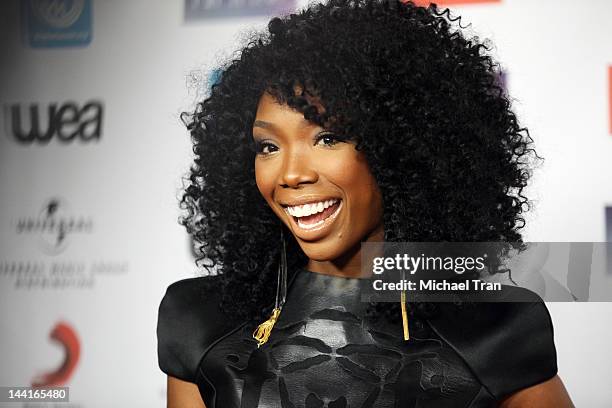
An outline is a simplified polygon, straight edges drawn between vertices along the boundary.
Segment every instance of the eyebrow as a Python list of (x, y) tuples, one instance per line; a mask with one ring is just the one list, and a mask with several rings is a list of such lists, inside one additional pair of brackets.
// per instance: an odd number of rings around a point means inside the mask
[(270, 129), (274, 127), (274, 125), (268, 122), (259, 120), (255, 120), (253, 124), (253, 127), (260, 127), (266, 129)]
[[(261, 128), (274, 130), (277, 127), (272, 123), (260, 120), (255, 120), (253, 124), (253, 127), (259, 127)], [(302, 122), (300, 123), (300, 127), (304, 128), (312, 124), (313, 123), (305, 119), (302, 119)]]

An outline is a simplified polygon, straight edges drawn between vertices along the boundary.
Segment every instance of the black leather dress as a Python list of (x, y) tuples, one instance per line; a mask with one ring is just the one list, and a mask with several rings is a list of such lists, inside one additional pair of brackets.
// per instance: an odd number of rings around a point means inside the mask
[(300, 269), (290, 280), (287, 301), (267, 343), (258, 349), (251, 328), (244, 323), (230, 321), (218, 310), (219, 296), (214, 276), (182, 280), (170, 285), (160, 305), (157, 331), (159, 366), (166, 374), (197, 384), (207, 408), (360, 408), (493, 407), (502, 398), (518, 390), (547, 380), (557, 373), (556, 355), (550, 316), (543, 302), (536, 295), (533, 302), (509, 303), (477, 303), (468, 308), (460, 308), (451, 303), (440, 303), (437, 316), (423, 322), (411, 321), (409, 341), (403, 341), (401, 324), (391, 324), (382, 318), (376, 322), (363, 316), (368, 304), (360, 302), (360, 292), (368, 280), (331, 276)]

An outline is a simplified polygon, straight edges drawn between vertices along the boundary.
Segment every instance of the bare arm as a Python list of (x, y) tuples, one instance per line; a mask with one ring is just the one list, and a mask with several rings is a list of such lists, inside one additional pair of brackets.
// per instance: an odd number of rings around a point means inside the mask
[(167, 408), (206, 408), (196, 384), (184, 381), (168, 375), (167, 380)]
[(509, 396), (501, 403), (500, 408), (575, 408), (561, 380), (557, 375), (552, 378), (536, 385), (521, 390)]

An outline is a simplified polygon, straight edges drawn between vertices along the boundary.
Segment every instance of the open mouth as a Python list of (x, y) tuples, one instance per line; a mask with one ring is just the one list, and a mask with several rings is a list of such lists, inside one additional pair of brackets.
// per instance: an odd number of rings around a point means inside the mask
[(298, 206), (289, 206), (285, 207), (285, 211), (290, 215), (301, 229), (308, 230), (313, 230), (321, 228), (328, 222), (332, 221), (337, 215), (342, 204), (342, 200), (338, 199), (330, 199), (323, 201), (310, 203)]

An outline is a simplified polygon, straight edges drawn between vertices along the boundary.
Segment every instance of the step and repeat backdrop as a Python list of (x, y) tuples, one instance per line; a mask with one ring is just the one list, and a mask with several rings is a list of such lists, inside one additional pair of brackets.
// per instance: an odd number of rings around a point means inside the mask
[[(217, 66), (239, 48), (249, 31), (264, 28), (271, 15), (290, 12), (306, 4), (299, 0), (127, 0), (7, 0), (0, 3), (0, 355), (0, 386), (69, 386), (70, 401), (57, 407), (165, 407), (165, 377), (157, 365), (155, 329), (159, 302), (170, 282), (197, 275), (191, 241), (179, 223), (178, 197), (191, 159), (190, 140), (178, 116), (206, 95)], [(528, 216), (525, 237), (528, 241), (612, 241), (612, 24), (612, 2), (605, 0), (448, 0), (438, 2), (462, 17), (468, 33), (492, 40), (493, 54), (502, 65), (503, 77), (523, 125), (528, 127), (545, 162), (537, 171), (527, 196), (533, 199), (534, 209)], [(554, 322), (560, 374), (578, 407), (612, 407), (612, 353), (607, 346), (612, 342), (611, 303), (548, 303)], [(55, 406), (41, 403), (0, 403), (0, 406)]]

